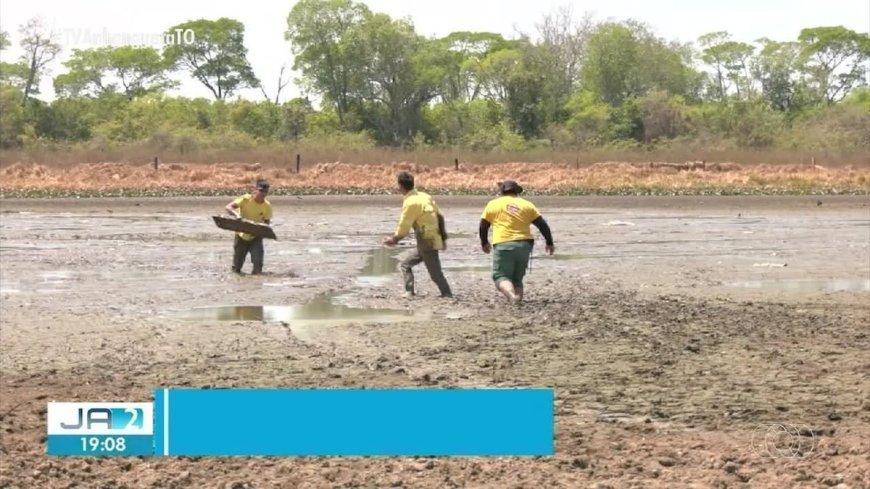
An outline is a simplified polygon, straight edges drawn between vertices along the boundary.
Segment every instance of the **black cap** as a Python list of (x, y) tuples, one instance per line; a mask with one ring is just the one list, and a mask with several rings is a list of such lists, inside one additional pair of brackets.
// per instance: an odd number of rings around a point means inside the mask
[(269, 191), (270, 187), (269, 183), (265, 180), (258, 180), (255, 185), (255, 188), (260, 189), (267, 192)]
[(519, 194), (523, 192), (523, 188), (515, 181), (511, 180), (506, 180), (502, 182), (499, 182), (498, 186), (501, 193), (503, 194), (512, 193)]

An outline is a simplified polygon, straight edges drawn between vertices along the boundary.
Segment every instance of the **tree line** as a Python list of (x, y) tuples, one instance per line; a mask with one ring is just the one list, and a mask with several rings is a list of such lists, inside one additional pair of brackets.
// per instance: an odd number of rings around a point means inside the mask
[[(749, 148), (814, 146), (852, 150), (870, 149), (870, 95), (867, 66), (870, 59), (870, 36), (839, 26), (808, 27), (790, 42), (763, 38), (746, 43), (723, 31), (705, 34), (694, 43), (680, 43), (657, 36), (649, 26), (635, 20), (594, 22), (589, 16), (577, 20), (567, 8), (542, 17), (534, 34), (518, 34), (514, 40), (489, 32), (454, 32), (440, 39), (418, 35), (410, 21), (371, 11), (365, 4), (348, 0), (300, 0), (288, 14), (283, 48), (292, 54), (303, 92), (321, 101), (315, 109), (308, 96), (281, 101), (281, 92), (289, 82), (282, 67), (275, 92), (268, 94), (247, 59), (244, 24), (230, 18), (192, 20), (170, 27), (165, 33), (192, 32), (191, 42), (172, 42), (163, 47), (111, 46), (72, 50), (62, 72), (52, 79), (57, 98), (49, 104), (39, 99), (39, 84), (61, 49), (38, 18), (20, 27), (21, 58), (16, 62), (0, 61), (0, 148), (26, 148), (48, 142), (118, 144), (155, 140), (179, 148), (319, 140), (342, 144), (418, 147), (427, 145), (485, 150), (520, 150), (531, 147), (597, 147), (642, 148), (684, 141)], [(192, 77), (211, 93), (212, 99), (168, 96), (179, 75)], [(262, 102), (233, 98), (244, 88), (261, 88)], [(9, 51), (9, 35), (1, 32), (0, 55)]]

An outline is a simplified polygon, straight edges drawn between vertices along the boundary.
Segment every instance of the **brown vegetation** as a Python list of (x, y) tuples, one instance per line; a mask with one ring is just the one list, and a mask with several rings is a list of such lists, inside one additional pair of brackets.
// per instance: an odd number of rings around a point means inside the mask
[(643, 163), (605, 162), (584, 166), (580, 165), (545, 163), (511, 163), (487, 165), (458, 164), (458, 168), (410, 163), (376, 164), (320, 163), (295, 172), (295, 165), (265, 165), (258, 163), (198, 164), (147, 164), (135, 165), (120, 163), (77, 164), (66, 168), (20, 163), (8, 165), (0, 171), (0, 189), (8, 196), (70, 191), (124, 193), (140, 190), (159, 190), (175, 194), (192, 193), (233, 193), (247, 188), (258, 178), (270, 179), (274, 193), (314, 193), (347, 191), (380, 193), (393, 188), (396, 173), (405, 169), (417, 175), (419, 187), (443, 192), (472, 193), (493, 191), (496, 182), (508, 178), (517, 179), (532, 193), (576, 194), (581, 193), (702, 193), (717, 189), (724, 193), (868, 193), (870, 189), (870, 167), (854, 167), (829, 168), (818, 165), (746, 165), (697, 161), (682, 163), (647, 162)]
[(303, 170), (317, 163), (338, 161), (356, 164), (380, 164), (384, 162), (410, 162), (431, 166), (453, 166), (456, 160), (466, 165), (517, 162), (531, 163), (544, 161), (553, 163), (584, 166), (606, 161), (645, 163), (652, 161), (680, 162), (690, 160), (735, 162), (746, 165), (765, 164), (781, 165), (786, 164), (811, 165), (816, 163), (829, 167), (841, 167), (849, 165), (870, 166), (870, 154), (864, 150), (846, 150), (820, 149), (812, 152), (789, 149), (740, 149), (698, 141), (653, 148), (648, 150), (605, 148), (574, 149), (541, 147), (519, 151), (482, 151), (429, 147), (418, 149), (319, 144), (289, 144), (267, 143), (229, 147), (201, 148), (185, 151), (151, 142), (135, 143), (114, 146), (49, 144), (44, 147), (21, 150), (0, 150), (0, 169), (15, 163), (36, 163), (50, 167), (70, 167), (78, 164), (110, 161), (137, 164), (151, 163), (156, 156), (163, 163), (211, 164), (253, 161), (272, 166), (295, 167), (297, 155), (301, 156)]

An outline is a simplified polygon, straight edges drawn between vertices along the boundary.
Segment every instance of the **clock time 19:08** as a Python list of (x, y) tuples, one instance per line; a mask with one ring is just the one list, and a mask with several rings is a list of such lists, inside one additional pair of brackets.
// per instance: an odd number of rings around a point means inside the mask
[(85, 452), (103, 451), (108, 452), (122, 452), (126, 450), (126, 441), (124, 437), (108, 437), (104, 438), (94, 437), (81, 437), (82, 449)]

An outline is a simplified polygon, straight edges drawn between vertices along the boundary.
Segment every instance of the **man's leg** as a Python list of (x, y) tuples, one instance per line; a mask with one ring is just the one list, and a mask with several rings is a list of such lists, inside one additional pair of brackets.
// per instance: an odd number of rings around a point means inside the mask
[(241, 274), (248, 250), (248, 243), (237, 235), (236, 234), (234, 242), (234, 250), (232, 270), (235, 273)]
[(264, 254), (263, 238), (256, 238), (250, 242), (250, 249), (251, 257), (253, 265), (253, 269), (252, 274), (262, 274)]
[(523, 280), (526, 273), (531, 252), (532, 246), (526, 242), (520, 242), (513, 251), (512, 256), (514, 261), (513, 270), (513, 275), (511, 278), (514, 291), (516, 298), (515, 303), (523, 302)]
[(431, 251), (424, 251), (420, 253), (429, 273), (430, 277), (438, 287), (442, 297), (452, 297), (452, 293), (441, 266), (439, 253), (436, 249)]
[(506, 243), (493, 246), (492, 250), (493, 260), (492, 266), (493, 268), (492, 277), (496, 287), (505, 297), (513, 302), (517, 302), (517, 297), (513, 285), (512, 278), (514, 274), (514, 263), (511, 256), (512, 246), (510, 243)]
[(400, 269), (402, 273), (404, 282), (404, 287), (407, 294), (411, 295), (415, 295), (414, 278), (412, 268), (422, 262), (423, 260), (418, 249), (415, 248), (403, 257), (400, 262)]
[(518, 301), (522, 300), (518, 297), (512, 281), (508, 279), (502, 279), (496, 283), (497, 290), (498, 290), (509, 300), (514, 303), (520, 302)]

